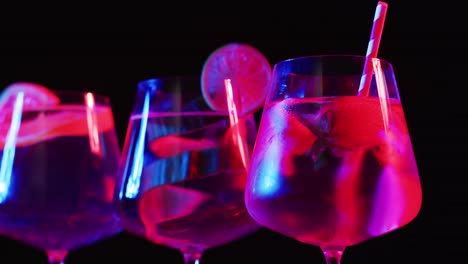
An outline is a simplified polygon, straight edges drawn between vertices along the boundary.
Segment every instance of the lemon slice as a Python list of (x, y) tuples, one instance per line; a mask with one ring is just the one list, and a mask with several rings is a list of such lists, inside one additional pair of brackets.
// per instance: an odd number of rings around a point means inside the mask
[(212, 52), (207, 59), (203, 67), (201, 77), (201, 83), (202, 93), (207, 103), (213, 110), (222, 111), (228, 111), (228, 95), (226, 91), (225, 80), (229, 79), (230, 81), (238, 112), (242, 115), (255, 112), (263, 106), (267, 94), (272, 73), (272, 68), (269, 62), (261, 52), (252, 46), (242, 43), (228, 43)]
[(55, 105), (59, 103), (59, 99), (52, 91), (45, 87), (41, 85), (35, 83), (27, 82), (15, 82), (6, 87), (0, 95), (0, 109), (4, 109), (13, 108), (14, 103), (16, 99), (16, 95), (20, 92), (24, 92), (24, 99), (25, 107), (35, 107), (40, 106)]

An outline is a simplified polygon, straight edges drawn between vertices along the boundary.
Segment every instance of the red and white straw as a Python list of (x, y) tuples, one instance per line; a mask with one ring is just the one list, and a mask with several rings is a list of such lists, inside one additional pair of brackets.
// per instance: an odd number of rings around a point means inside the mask
[(378, 51), (383, 30), (384, 23), (387, 10), (387, 3), (379, 1), (375, 12), (371, 34), (369, 41), (366, 55), (366, 59), (361, 79), (358, 93), (365, 96), (369, 94), (369, 89), (372, 78), (373, 67), (372, 66), (372, 59), (377, 57)]

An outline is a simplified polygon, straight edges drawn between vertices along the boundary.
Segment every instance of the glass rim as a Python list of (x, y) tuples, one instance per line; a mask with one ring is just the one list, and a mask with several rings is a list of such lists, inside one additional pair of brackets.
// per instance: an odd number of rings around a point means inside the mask
[[(91, 91), (87, 91), (69, 90), (60, 90), (52, 89), (51, 92), (59, 98), (65, 96), (76, 97), (80, 97), (78, 96), (84, 97), (87, 93), (91, 93), (92, 94), (94, 98), (96, 103), (101, 104), (110, 104), (110, 97), (104, 94), (99, 93)], [(69, 103), (64, 103), (67, 104), (71, 104)]]
[(189, 75), (168, 75), (151, 77), (140, 81), (138, 81), (137, 86), (139, 88), (143, 87), (142, 86), (151, 82), (158, 81), (164, 81), (183, 80), (197, 80), (197, 79), (201, 81), (201, 77), (197, 75), (193, 75), (187, 74)]
[[(354, 54), (341, 53), (335, 54), (331, 53), (329, 54), (316, 54), (310, 55), (300, 56), (289, 58), (282, 60), (276, 62), (275, 65), (291, 62), (298, 60), (305, 59), (309, 59), (330, 58), (353, 58), (358, 59), (364, 61), (366, 60), (367, 56)], [(385, 64), (392, 66), (391, 62), (385, 59), (378, 57), (374, 58)]]

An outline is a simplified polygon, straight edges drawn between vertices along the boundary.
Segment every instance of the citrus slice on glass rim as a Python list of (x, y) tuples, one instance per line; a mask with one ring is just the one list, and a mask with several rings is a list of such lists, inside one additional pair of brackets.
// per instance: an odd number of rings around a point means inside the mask
[(266, 98), (268, 87), (272, 73), (272, 68), (269, 62), (261, 52), (252, 46), (244, 43), (229, 43), (213, 51), (204, 63), (201, 76), (201, 83), (202, 93), (207, 103), (213, 110), (222, 111), (228, 111), (228, 96), (225, 85), (225, 80), (230, 79), (234, 96), (238, 96), (236, 106), (241, 114), (253, 113), (262, 107)]
[(35, 83), (29, 82), (16, 82), (11, 84), (4, 89), (0, 95), (0, 109), (13, 108), (16, 99), (16, 95), (20, 92), (24, 92), (24, 105), (27, 107), (45, 106), (50, 105), (54, 105), (59, 103), (59, 99), (52, 91), (45, 87), (41, 85)]
[[(49, 89), (41, 85), (30, 82), (16, 82), (9, 85), (1, 92), (0, 97), (0, 148), (3, 148), (7, 140), (7, 136), (12, 128), (11, 124), (14, 117), (15, 109), (14, 109), (17, 102), (19, 93), (23, 92), (21, 111), (28, 108), (38, 107), (59, 104), (59, 98)], [(44, 127), (48, 128), (52, 126), (47, 126), (43, 123), (38, 124), (30, 120), (22, 123), (17, 132), (16, 139), (16, 144), (21, 145), (25, 145), (31, 142), (40, 141), (44, 134), (48, 131), (40, 128)]]

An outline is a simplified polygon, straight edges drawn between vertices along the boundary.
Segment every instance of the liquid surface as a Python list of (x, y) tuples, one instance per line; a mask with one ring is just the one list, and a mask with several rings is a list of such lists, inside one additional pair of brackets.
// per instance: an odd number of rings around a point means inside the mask
[[(68, 250), (86, 245), (119, 232), (118, 218), (113, 212), (112, 203), (118, 160), (120, 151), (110, 108), (100, 107), (91, 110), (81, 106), (51, 106), (39, 111), (21, 111), (21, 119), (11, 113), (5, 116), (1, 127), (0, 140), (2, 148), (0, 154), (0, 234), (42, 249)], [(15, 130), (15, 120), (21, 120)]]
[[(248, 162), (256, 133), (256, 129), (253, 116), (241, 120), (233, 126), (226, 114), (202, 113), (185, 113), (185, 115), (170, 115), (150, 114), (147, 120), (137, 116), (131, 120), (124, 150), (125, 168), (120, 168), (124, 179), (120, 193), (119, 211), (124, 227), (129, 231), (156, 243), (185, 251), (193, 251), (200, 252), (207, 248), (227, 243), (257, 230), (259, 226), (247, 213), (244, 202), (244, 189)], [(139, 167), (138, 161), (142, 162), (141, 171), (136, 171)]]
[(267, 105), (263, 114), (247, 180), (246, 193), (246, 203), (249, 212), (257, 222), (268, 228), (306, 243), (321, 246), (349, 246), (394, 230), (410, 222), (418, 214), (421, 204), (422, 195), (419, 177), (401, 105), (398, 101), (388, 101), (382, 105), (378, 98), (360, 97), (340, 97), (334, 98), (289, 99)]

